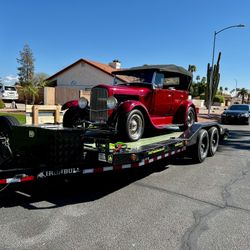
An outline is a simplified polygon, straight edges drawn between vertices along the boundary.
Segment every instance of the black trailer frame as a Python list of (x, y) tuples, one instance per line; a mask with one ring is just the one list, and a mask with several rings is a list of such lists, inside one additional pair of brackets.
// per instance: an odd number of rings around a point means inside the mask
[[(206, 158), (207, 154), (214, 155), (219, 143), (228, 135), (228, 131), (224, 129), (216, 122), (208, 122), (206, 123), (196, 123), (186, 131), (182, 132), (175, 128), (168, 133), (143, 139), (137, 142), (128, 143), (120, 142), (113, 142), (109, 133), (104, 136), (103, 131), (93, 129), (85, 130), (77, 128), (64, 128), (59, 125), (25, 126), (12, 125), (7, 129), (8, 133), (0, 133), (0, 185), (6, 185), (14, 183), (33, 181), (54, 176), (60, 176), (86, 174), (90, 174), (134, 168), (139, 168), (165, 158), (172, 157), (183, 152), (194, 157), (197, 162), (201, 162)], [(204, 147), (205, 143), (206, 153), (202, 156), (200, 152)], [(4, 117), (8, 122), (8, 117)]]

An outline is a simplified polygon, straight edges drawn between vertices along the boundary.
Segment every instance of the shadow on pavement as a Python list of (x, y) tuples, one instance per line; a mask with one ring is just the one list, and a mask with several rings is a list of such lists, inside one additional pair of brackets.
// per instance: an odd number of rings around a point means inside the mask
[(224, 146), (227, 148), (229, 148), (241, 150), (249, 150), (250, 152), (250, 131), (236, 130), (230, 130), (228, 139), (224, 142)]
[[(51, 209), (67, 205), (87, 202), (96, 200), (127, 186), (132, 183), (143, 178), (144, 178), (153, 173), (162, 171), (166, 169), (168, 164), (166, 160), (165, 160), (149, 165), (142, 169), (135, 169), (125, 170), (118, 172), (109, 172), (92, 175), (81, 176), (68, 178), (53, 178), (32, 183), (25, 183), (18, 185), (9, 186), (4, 192), (0, 192), (0, 207), (10, 207), (21, 206), (26, 209)], [(35, 203), (41, 203), (38, 208)], [(45, 205), (43, 206), (43, 201)]]

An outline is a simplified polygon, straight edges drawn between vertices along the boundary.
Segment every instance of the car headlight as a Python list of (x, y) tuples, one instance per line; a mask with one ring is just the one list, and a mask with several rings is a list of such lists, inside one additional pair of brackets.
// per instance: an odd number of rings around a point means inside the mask
[(249, 117), (249, 114), (248, 113), (244, 113), (244, 114), (239, 115), (242, 117)]
[(87, 107), (88, 103), (88, 100), (86, 98), (82, 97), (78, 100), (78, 104), (79, 108), (83, 109)]
[(109, 97), (107, 99), (107, 108), (110, 109), (114, 109), (116, 106), (118, 102), (116, 98), (113, 96)]

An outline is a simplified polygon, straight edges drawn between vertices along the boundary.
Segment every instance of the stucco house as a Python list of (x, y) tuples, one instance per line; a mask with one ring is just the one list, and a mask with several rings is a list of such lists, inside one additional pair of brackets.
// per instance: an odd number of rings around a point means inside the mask
[[(113, 84), (113, 78), (112, 71), (120, 69), (121, 65), (119, 61), (115, 60), (109, 64), (105, 64), (81, 58), (77, 61), (58, 72), (51, 76), (47, 79), (53, 86), (66, 88), (72, 88), (81, 90), (88, 91), (94, 86), (98, 84)], [(122, 79), (122, 77), (117, 77), (117, 83), (125, 82), (125, 79)]]

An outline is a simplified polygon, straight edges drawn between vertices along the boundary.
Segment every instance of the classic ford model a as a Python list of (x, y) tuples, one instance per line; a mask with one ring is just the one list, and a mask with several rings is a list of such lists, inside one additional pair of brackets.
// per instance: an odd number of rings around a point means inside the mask
[[(190, 86), (192, 78), (192, 73), (179, 66), (173, 65), (145, 65), (124, 70), (114, 71), (114, 85), (98, 85), (91, 89), (90, 103), (84, 98), (67, 102), (63, 105), (62, 110), (67, 110), (64, 115), (63, 123), (64, 127), (74, 127), (83, 126), (104, 131), (112, 131), (121, 138), (130, 141), (137, 141), (143, 136), (144, 132), (154, 129), (164, 129), (174, 125), (179, 126), (182, 131), (191, 126), (197, 119), (195, 107), (192, 102), (188, 99), (188, 90)], [(124, 79), (124, 84), (116, 84), (116, 78)]]

